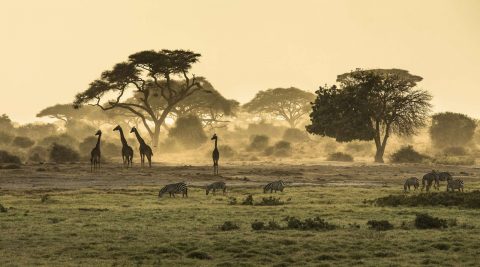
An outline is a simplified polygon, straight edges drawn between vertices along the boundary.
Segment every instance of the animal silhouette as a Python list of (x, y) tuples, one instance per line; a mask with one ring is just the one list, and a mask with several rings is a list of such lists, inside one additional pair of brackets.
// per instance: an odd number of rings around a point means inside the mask
[(213, 171), (214, 175), (218, 175), (218, 163), (220, 155), (217, 146), (217, 142), (218, 138), (216, 134), (214, 134), (211, 139), (211, 140), (215, 140), (215, 145), (214, 149), (212, 153), (213, 165)]
[(145, 158), (146, 157), (149, 163), (149, 167), (151, 167), (151, 158), (153, 155), (152, 149), (147, 145), (143, 139), (139, 134), (137, 129), (134, 126), (129, 133), (134, 133), (139, 143), (140, 144), (139, 149), (141, 160), (141, 164), (142, 168), (144, 166)]
[(122, 153), (123, 165), (127, 167), (132, 167), (133, 163), (133, 150), (128, 144), (125, 138), (122, 128), (118, 125), (112, 130), (115, 131), (119, 131), (122, 144)]
[(98, 168), (100, 168), (100, 160), (101, 156), (100, 143), (102, 133), (101, 130), (98, 130), (95, 135), (98, 136), (97, 142), (95, 147), (92, 149), (91, 153), (91, 157), (90, 162), (91, 160), (91, 170), (92, 172)]

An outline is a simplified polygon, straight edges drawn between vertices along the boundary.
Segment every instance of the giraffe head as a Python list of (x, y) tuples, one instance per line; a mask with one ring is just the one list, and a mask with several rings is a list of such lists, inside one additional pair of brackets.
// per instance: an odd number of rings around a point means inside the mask
[(115, 131), (121, 130), (121, 129), (120, 125), (118, 125), (112, 130)]
[(132, 133), (133, 133), (137, 131), (136, 127), (132, 127), (131, 131), (129, 132)]
[(216, 133), (212, 136), (211, 140), (217, 140), (217, 136)]
[(102, 134), (101, 130), (98, 130), (95, 135), (98, 136), (100, 136)]

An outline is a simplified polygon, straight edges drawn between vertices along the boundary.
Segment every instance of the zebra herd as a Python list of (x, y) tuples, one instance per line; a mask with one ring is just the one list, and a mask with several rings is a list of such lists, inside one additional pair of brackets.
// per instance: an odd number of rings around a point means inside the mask
[[(163, 195), (168, 193), (170, 197), (175, 197), (175, 194), (182, 194), (182, 197), (188, 197), (188, 185), (183, 182), (178, 183), (170, 184), (163, 187), (159, 192), (158, 197), (162, 197)], [(270, 190), (270, 193), (279, 191), (283, 192), (285, 184), (282, 180), (280, 180), (269, 183), (263, 187), (263, 192), (266, 193)], [(217, 190), (222, 190), (224, 195), (226, 193), (227, 189), (225, 182), (215, 182), (206, 186), (206, 194), (207, 196), (211, 190), (214, 195)]]
[[(447, 181), (447, 191), (453, 191), (457, 190), (463, 192), (464, 184), (463, 180), (459, 179), (454, 179), (449, 172), (441, 172), (434, 170), (426, 174), (422, 178), (422, 192), (426, 188), (427, 193), (433, 185), (434, 189), (439, 190), (440, 185), (440, 181)], [(404, 192), (410, 191), (410, 187), (414, 186), (414, 190), (418, 189), (419, 185), (419, 179), (415, 177), (410, 177), (405, 180), (404, 187)]]

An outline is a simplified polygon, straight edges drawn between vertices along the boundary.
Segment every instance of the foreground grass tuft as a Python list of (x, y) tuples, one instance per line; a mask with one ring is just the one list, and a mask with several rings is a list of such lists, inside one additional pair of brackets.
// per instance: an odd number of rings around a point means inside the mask
[(429, 193), (423, 193), (421, 194), (408, 196), (404, 195), (390, 195), (385, 197), (377, 198), (374, 202), (379, 206), (394, 206), (392, 207), (401, 206), (458, 206), (467, 208), (480, 209), (480, 191), (476, 190), (471, 192), (451, 192)]

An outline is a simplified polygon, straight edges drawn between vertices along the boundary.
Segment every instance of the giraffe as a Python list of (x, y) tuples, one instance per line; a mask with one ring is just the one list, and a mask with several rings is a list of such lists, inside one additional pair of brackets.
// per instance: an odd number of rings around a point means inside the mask
[(139, 149), (141, 158), (141, 164), (142, 168), (144, 166), (145, 156), (146, 156), (149, 163), (149, 167), (151, 167), (151, 158), (153, 155), (152, 149), (147, 145), (143, 139), (139, 134), (137, 129), (134, 127), (133, 127), (130, 132), (135, 134), (138, 141), (140, 145)]
[(220, 155), (217, 146), (217, 140), (218, 138), (216, 134), (214, 134), (211, 139), (211, 140), (215, 140), (215, 147), (212, 153), (213, 165), (213, 169), (214, 175), (218, 175), (218, 162)]
[(122, 144), (122, 153), (123, 165), (127, 167), (128, 169), (129, 165), (131, 168), (133, 164), (133, 150), (128, 144), (126, 140), (122, 129), (119, 124), (112, 130), (115, 131), (119, 131)]
[(100, 146), (100, 141), (102, 133), (101, 130), (98, 130), (95, 135), (98, 136), (97, 142), (95, 147), (92, 149), (91, 154), (91, 172), (92, 172), (98, 168), (100, 168), (100, 159), (101, 155)]

